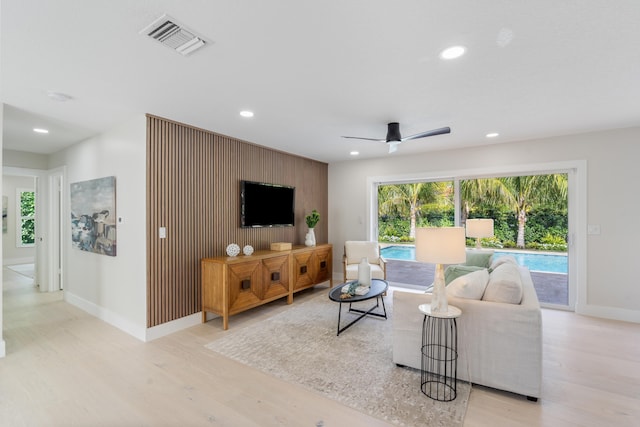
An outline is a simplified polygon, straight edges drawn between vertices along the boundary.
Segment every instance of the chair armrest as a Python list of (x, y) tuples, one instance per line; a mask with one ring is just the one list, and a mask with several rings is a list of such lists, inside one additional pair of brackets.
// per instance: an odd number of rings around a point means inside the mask
[(379, 264), (382, 270), (383, 270), (384, 276), (384, 280), (386, 280), (386, 261), (381, 255), (379, 258)]
[(343, 254), (343, 282), (346, 282), (346, 274), (347, 258), (346, 254)]

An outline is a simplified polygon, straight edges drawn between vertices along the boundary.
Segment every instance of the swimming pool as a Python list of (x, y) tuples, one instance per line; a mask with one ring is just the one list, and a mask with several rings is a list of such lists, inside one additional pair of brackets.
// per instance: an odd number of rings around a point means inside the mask
[[(520, 265), (526, 266), (532, 271), (539, 271), (559, 273), (568, 273), (567, 262), (567, 256), (562, 254), (550, 254), (536, 253), (516, 252), (496, 250), (493, 256), (497, 258), (508, 255), (510, 255), (514, 257)], [(381, 255), (386, 258), (400, 260), (415, 260), (415, 247), (411, 245), (402, 246), (394, 245), (381, 249)]]

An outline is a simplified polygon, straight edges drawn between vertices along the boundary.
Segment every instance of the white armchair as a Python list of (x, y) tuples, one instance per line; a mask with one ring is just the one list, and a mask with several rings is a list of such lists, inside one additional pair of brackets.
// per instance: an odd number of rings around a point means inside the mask
[(358, 265), (362, 259), (366, 257), (371, 267), (371, 274), (372, 278), (386, 280), (386, 261), (380, 256), (379, 243), (370, 241), (346, 241), (344, 246), (343, 267), (344, 281), (354, 280), (358, 278)]

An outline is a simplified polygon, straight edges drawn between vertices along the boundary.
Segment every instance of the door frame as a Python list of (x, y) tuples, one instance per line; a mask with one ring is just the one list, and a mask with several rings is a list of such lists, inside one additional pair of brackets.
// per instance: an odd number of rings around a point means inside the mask
[(62, 289), (64, 281), (63, 258), (63, 215), (64, 185), (67, 169), (63, 166), (49, 170), (45, 170), (4, 166), (2, 175), (35, 177), (36, 181), (36, 245), (35, 268), (35, 280), (40, 292), (50, 292)]
[[(575, 160), (571, 161), (486, 167), (475, 169), (418, 172), (400, 175), (375, 176), (367, 177), (367, 206), (366, 227), (368, 240), (377, 240), (378, 232), (377, 205), (377, 185), (384, 184), (423, 181), (454, 181), (455, 190), (459, 190), (459, 180), (483, 178), (498, 176), (521, 176), (560, 173), (568, 173), (568, 269), (568, 307), (553, 305), (552, 308), (567, 309), (580, 313), (586, 305), (586, 297), (587, 281), (586, 277), (587, 267), (586, 261), (587, 255), (587, 164), (586, 160)], [(459, 191), (456, 191), (455, 225), (459, 225), (460, 221), (459, 210)]]

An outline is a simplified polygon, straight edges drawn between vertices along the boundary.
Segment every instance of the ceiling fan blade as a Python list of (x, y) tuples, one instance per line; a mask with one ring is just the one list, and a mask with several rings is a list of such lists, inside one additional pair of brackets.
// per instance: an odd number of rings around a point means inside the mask
[(451, 132), (451, 129), (448, 127), (442, 127), (444, 128), (440, 128), (420, 133), (403, 138), (402, 137), (402, 141), (404, 141), (422, 138), (426, 137), (439, 135), (443, 134), (447, 134)]
[(372, 141), (381, 142), (385, 142), (385, 140), (384, 139), (370, 138), (359, 137), (349, 136), (342, 136), (343, 138), (356, 139)]
[(400, 141), (391, 141), (393, 142), (388, 142), (389, 148), (389, 154), (392, 153), (396, 152), (400, 143)]

